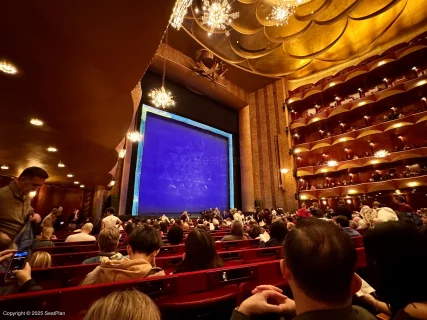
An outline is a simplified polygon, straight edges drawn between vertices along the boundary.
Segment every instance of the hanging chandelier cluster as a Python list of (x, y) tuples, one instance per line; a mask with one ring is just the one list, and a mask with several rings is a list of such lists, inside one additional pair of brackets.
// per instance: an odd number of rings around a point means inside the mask
[(192, 0), (177, 0), (174, 7), (173, 12), (171, 16), (170, 21), (171, 26), (178, 30), (181, 28), (184, 19), (186, 14), (187, 14), (188, 8), (192, 3)]
[(166, 91), (165, 87), (163, 86), (160, 88), (156, 89), (152, 89), (150, 93), (149, 94), (150, 99), (151, 97), (151, 102), (155, 107), (160, 108), (167, 108), (175, 106), (175, 102), (172, 95), (170, 91)]
[(282, 26), (287, 25), (290, 18), (295, 12), (296, 8), (300, 5), (301, 5), (310, 1), (311, 0), (279, 0), (279, 4), (272, 7), (272, 10), (270, 14), (267, 18), (267, 20), (271, 21), (277, 25), (275, 26)]
[(127, 137), (130, 141), (135, 142), (137, 142), (141, 140), (142, 136), (139, 131), (132, 131), (127, 133)]
[(229, 32), (227, 29), (233, 19), (237, 19), (239, 16), (239, 12), (235, 12), (231, 13), (231, 6), (228, 0), (203, 0), (202, 12), (203, 10), (202, 23), (205, 25), (207, 25), (209, 30), (208, 33), (209, 36), (216, 31), (225, 31), (226, 36), (229, 36)]

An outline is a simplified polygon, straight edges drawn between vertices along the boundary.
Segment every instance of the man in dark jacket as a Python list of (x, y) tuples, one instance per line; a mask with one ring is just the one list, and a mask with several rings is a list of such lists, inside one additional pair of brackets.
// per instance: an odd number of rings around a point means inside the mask
[(347, 217), (349, 221), (352, 220), (352, 211), (345, 205), (345, 201), (342, 199), (341, 198), (338, 202), (338, 207), (335, 211), (332, 216), (334, 217), (337, 216), (343, 216)]
[(281, 262), (281, 268), (283, 276), (290, 285), (295, 301), (281, 294), (282, 290), (271, 285), (259, 286), (251, 292), (255, 295), (246, 300), (233, 312), (232, 320), (248, 320), (251, 316), (271, 314), (276, 314), (275, 319), (277, 319), (277, 314), (291, 316), (295, 320), (376, 320), (374, 316), (364, 309), (357, 306), (352, 306), (352, 294), (360, 288), (361, 284), (359, 281), (359, 288), (351, 287), (356, 280), (354, 272), (357, 256), (352, 240), (335, 225), (320, 219), (302, 219), (297, 225), (287, 236), (283, 246), (284, 258)]

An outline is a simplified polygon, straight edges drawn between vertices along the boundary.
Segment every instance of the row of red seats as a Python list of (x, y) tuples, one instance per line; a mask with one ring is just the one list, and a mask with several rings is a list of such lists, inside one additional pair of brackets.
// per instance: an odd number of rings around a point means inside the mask
[[(282, 287), (287, 286), (282, 277), (278, 259), (274, 261), (186, 273), (161, 277), (102, 284), (82, 287), (65, 288), (0, 297), (0, 309), (9, 311), (28, 310), (52, 311), (57, 310), (66, 313), (60, 319), (82, 319), (86, 311), (95, 300), (114, 291), (134, 288), (147, 294), (156, 302), (162, 312), (162, 319), (183, 319), (196, 318), (210, 311), (215, 313), (214, 318), (221, 319), (231, 315), (231, 311), (241, 300), (250, 295), (250, 291), (258, 284), (270, 284)], [(37, 316), (29, 318), (37, 319)]]
[[(83, 264), (55, 267), (43, 269), (32, 269), (32, 278), (42, 287), (45, 289), (63, 288), (78, 285), (88, 273), (92, 271), (99, 263), (82, 265)], [(281, 247), (273, 247), (269, 248), (247, 249), (244, 250), (230, 251), (219, 252), (219, 255), (227, 266), (255, 263), (280, 259), (282, 256), (282, 251)], [(182, 255), (176, 256), (176, 255), (171, 256), (156, 258), (156, 266), (162, 268), (167, 275), (173, 272), (178, 264), (182, 261)], [(0, 279), (3, 279), (1, 272), (0, 274)]]

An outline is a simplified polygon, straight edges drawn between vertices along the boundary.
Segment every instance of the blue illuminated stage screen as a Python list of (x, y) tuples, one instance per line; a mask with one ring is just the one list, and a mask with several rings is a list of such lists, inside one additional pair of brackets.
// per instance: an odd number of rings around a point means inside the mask
[(211, 208), (218, 207), (221, 211), (234, 206), (234, 194), (232, 158), (232, 135), (222, 131), (174, 114), (143, 105), (142, 111), (140, 131), (143, 137), (139, 143), (136, 167), (132, 215), (143, 215), (174, 214), (181, 213), (185, 210), (195, 213)]

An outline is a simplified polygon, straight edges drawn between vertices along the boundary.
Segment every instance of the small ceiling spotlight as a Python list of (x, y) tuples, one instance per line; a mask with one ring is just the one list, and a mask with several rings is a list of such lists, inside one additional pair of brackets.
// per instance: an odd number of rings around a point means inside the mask
[(42, 121), (38, 119), (34, 118), (30, 120), (30, 123), (35, 126), (42, 126), (44, 124), (43, 121)]

